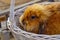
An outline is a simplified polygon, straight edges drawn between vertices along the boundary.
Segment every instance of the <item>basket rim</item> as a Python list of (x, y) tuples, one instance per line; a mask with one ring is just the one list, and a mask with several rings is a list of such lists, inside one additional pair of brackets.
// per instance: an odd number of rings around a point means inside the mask
[[(52, 38), (60, 39), (60, 34), (58, 35), (35, 34), (35, 33), (26, 32), (26, 31), (21, 30), (17, 25), (18, 29), (14, 29), (15, 28), (10, 26), (11, 24), (9, 24), (10, 28), (8, 27), (9, 30), (12, 32), (16, 34), (21, 35), (28, 38), (33, 38), (33, 39), (36, 39), (39, 38), (40, 39), (42, 37), (43, 39), (48, 38), (51, 39)], [(16, 31), (19, 31), (19, 33), (17, 33)], [(17, 30), (15, 31), (15, 30)], [(9, 21), (10, 22), (10, 21)], [(37, 38), (36, 37), (37, 37)]]

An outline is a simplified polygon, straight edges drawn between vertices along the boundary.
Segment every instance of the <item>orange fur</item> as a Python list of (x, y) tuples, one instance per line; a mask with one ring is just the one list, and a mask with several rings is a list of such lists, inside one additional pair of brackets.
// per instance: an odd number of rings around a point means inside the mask
[(51, 4), (50, 6), (53, 5), (53, 7), (49, 8), (48, 9), (49, 6), (47, 6), (47, 9), (54, 15), (51, 15), (44, 26), (45, 27), (44, 34), (54, 35), (55, 34), (60, 34), (60, 3), (54, 3), (56, 4)]
[[(60, 9), (59, 11), (60, 5), (60, 3), (50, 3), (49, 5), (45, 5), (41, 4), (43, 5), (37, 4), (35, 4), (28, 6), (23, 14), (20, 18), (20, 20), (19, 20), (24, 29), (24, 30), (35, 33), (39, 33), (40, 28), (39, 30), (40, 26), (40, 25), (43, 21), (43, 24), (46, 20), (47, 21), (45, 25), (44, 23), (44, 31), (43, 29), (44, 34), (60, 34), (59, 30), (60, 32), (60, 15), (59, 17), (60, 13)], [(34, 16), (36, 18), (33, 19), (30, 17)], [(23, 24), (24, 22), (24, 26)]]

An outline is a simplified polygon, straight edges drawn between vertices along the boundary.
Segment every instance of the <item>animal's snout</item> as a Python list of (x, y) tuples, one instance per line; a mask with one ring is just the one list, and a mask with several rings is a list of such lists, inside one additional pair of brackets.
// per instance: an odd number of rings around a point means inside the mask
[(28, 23), (28, 21), (24, 20), (22, 20), (22, 23), (25, 27)]

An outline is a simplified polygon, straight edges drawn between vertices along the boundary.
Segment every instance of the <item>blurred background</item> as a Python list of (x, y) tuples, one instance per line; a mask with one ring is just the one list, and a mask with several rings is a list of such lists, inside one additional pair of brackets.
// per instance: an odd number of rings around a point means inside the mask
[[(8, 8), (9, 8), (10, 2), (10, 0), (0, 0), (0, 10), (4, 10)], [(16, 4), (15, 2), (16, 6), (19, 5), (32, 1), (32, 0), (16, 0)], [(40, 0), (43, 1), (53, 1), (57, 2), (58, 1), (59, 3), (60, 0)], [(35, 1), (36, 1), (38, 0), (33, 0)]]
[[(7, 28), (7, 20), (9, 16), (8, 17), (9, 13), (10, 3), (11, 0), (0, 0), (0, 40), (15, 40), (11, 33)], [(15, 5), (16, 10), (19, 6), (29, 2), (37, 1), (39, 0), (14, 0), (16, 1), (15, 4)], [(60, 0), (40, 0), (38, 1), (45, 2), (49, 2), (47, 1), (52, 2), (59, 2)]]

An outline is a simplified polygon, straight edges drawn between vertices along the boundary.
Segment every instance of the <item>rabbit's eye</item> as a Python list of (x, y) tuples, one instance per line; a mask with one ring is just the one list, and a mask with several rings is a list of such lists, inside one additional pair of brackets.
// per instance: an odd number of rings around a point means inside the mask
[(31, 16), (31, 19), (35, 19), (37, 17), (35, 16)]

